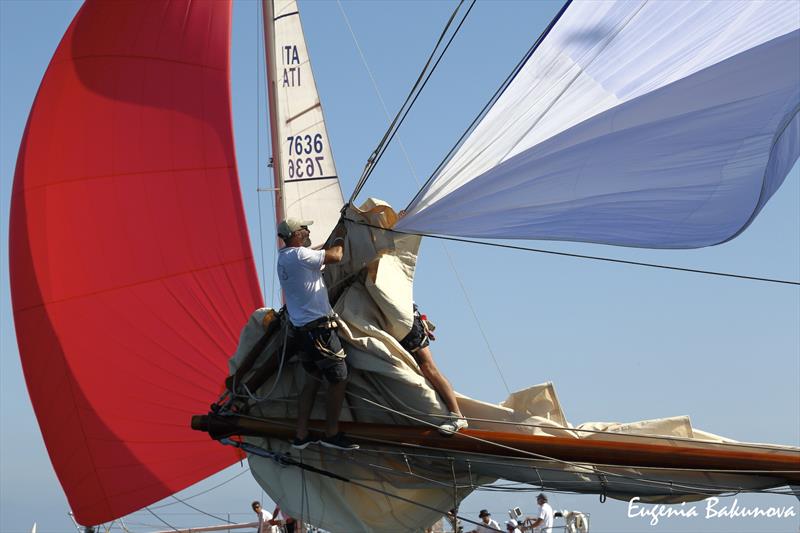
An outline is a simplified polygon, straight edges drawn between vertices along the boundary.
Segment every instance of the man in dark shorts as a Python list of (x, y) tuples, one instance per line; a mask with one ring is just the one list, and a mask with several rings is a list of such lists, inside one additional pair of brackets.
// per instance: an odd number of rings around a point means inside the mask
[(461, 413), (452, 387), (448, 380), (441, 374), (433, 359), (429, 345), (433, 337), (427, 318), (421, 315), (416, 304), (414, 304), (414, 318), (411, 330), (399, 343), (414, 357), (423, 375), (441, 397), (450, 412), (449, 418), (439, 425), (440, 432), (445, 435), (451, 435), (461, 429), (468, 427), (468, 423)]
[[(335, 239), (327, 249), (315, 250), (310, 248), (309, 227), (314, 222), (289, 218), (278, 224), (278, 234), (287, 245), (280, 250), (277, 265), (278, 276), (283, 290), (289, 319), (294, 329), (294, 337), (302, 349), (302, 364), (308, 375), (299, 402), (296, 436), (292, 441), (293, 448), (302, 449), (317, 442), (327, 447), (348, 450), (357, 449), (358, 445), (351, 442), (338, 428), (338, 421), (343, 403), (348, 375), (344, 351), (336, 330), (338, 326), (335, 314), (331, 307), (322, 274), (323, 265), (340, 262), (343, 256), (345, 230), (343, 225), (338, 225), (334, 232)], [(308, 430), (308, 422), (317, 392), (323, 378), (328, 382), (325, 437), (319, 441), (311, 437)]]

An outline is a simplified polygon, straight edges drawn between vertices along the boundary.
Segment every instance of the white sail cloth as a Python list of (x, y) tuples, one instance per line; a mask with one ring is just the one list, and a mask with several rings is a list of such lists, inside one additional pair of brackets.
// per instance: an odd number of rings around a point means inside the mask
[[(610, 477), (598, 476), (591, 465), (547, 461), (545, 457), (517, 460), (489, 454), (462, 454), (401, 445), (369, 443), (356, 452), (340, 452), (312, 445), (300, 453), (278, 438), (247, 437), (249, 443), (273, 452), (290, 453), (306, 464), (358, 482), (372, 489), (291, 467), (252, 453), (247, 457), (255, 479), (287, 514), (334, 531), (394, 532), (419, 531), (433, 523), (473, 490), (498, 478), (581, 492), (602, 492), (617, 498), (643, 497), (643, 501), (671, 501), (693, 497), (691, 493), (670, 494), (673, 481), (676, 487), (705, 487), (697, 497), (705, 497), (717, 487), (773, 487), (774, 479), (750, 476), (637, 468), (603, 468)], [(447, 410), (408, 353), (397, 342), (410, 329), (412, 310), (411, 290), (420, 237), (380, 230), (376, 227), (391, 228), (398, 218), (388, 205), (370, 200), (359, 210), (350, 207), (346, 218), (367, 222), (370, 226), (349, 222), (344, 261), (326, 268), (325, 277), (342, 323), (339, 331), (344, 342), (351, 374), (341, 420), (399, 425), (438, 424)], [(514, 392), (499, 406), (459, 396), (459, 407), (470, 420), (470, 428), (499, 432), (597, 440), (631, 438), (631, 442), (665, 444), (664, 435), (712, 451), (732, 441), (693, 428), (687, 416), (631, 423), (591, 422), (573, 428), (566, 419), (551, 382)], [(307, 377), (293, 353), (284, 366), (257, 389), (248, 414), (271, 419), (297, 419), (297, 399)], [(229, 363), (234, 373), (264, 332), (262, 324), (266, 309), (256, 310), (242, 331), (239, 347)], [(282, 335), (274, 336), (250, 372), (258, 372), (259, 367), (280, 350)], [(321, 393), (310, 416), (314, 420), (325, 420), (325, 400)], [(463, 354), (465, 362), (474, 360), (470, 354)], [(415, 501), (441, 511), (420, 507)]]
[(339, 219), (339, 212), (344, 203), (329, 138), (305, 40), (296, 0), (276, 0), (265, 4), (267, 49), (275, 54), (268, 53), (269, 89), (272, 104), (270, 109), (273, 140), (273, 166), (279, 185), (278, 197), (281, 216), (314, 221), (311, 234), (312, 244), (316, 246), (324, 242)]
[(398, 230), (477, 237), (568, 240), (656, 248), (689, 248), (718, 244), (735, 236), (751, 222), (784, 179), (800, 154), (800, 6), (794, 1), (657, 2), (633, 1), (584, 2), (575, 0), (492, 107), (441, 170), (410, 204), (407, 216), (396, 225)]

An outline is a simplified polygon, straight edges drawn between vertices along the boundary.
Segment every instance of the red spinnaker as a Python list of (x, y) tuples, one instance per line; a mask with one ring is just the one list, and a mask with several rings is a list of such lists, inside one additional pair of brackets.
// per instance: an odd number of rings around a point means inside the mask
[(48, 68), (35, 101), (20, 148), (12, 196), (10, 231), (10, 268), (15, 326), (28, 389), (52, 463), (79, 522), (94, 525), (130, 513), (221, 470), (237, 457), (189, 426), (192, 413), (205, 412), (218, 395), (241, 327), (261, 301), (238, 185), (230, 112), (229, 58), (231, 11), (230, 1), (180, 0), (105, 2), (90, 0), (80, 10), (62, 40)]

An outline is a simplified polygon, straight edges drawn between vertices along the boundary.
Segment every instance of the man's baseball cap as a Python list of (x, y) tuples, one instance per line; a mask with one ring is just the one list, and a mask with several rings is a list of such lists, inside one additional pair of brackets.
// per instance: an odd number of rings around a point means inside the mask
[(288, 239), (292, 233), (300, 229), (304, 226), (309, 226), (313, 224), (313, 221), (309, 220), (302, 220), (294, 218), (286, 218), (278, 224), (277, 231), (278, 235), (285, 239)]
[(479, 512), (479, 517), (490, 516), (492, 515), (485, 509), (484, 509)]

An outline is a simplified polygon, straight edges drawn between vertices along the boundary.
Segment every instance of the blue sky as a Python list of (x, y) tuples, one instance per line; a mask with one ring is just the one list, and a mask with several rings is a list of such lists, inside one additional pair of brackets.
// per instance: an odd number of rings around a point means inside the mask
[[(448, 244), (427, 240), (420, 255), (415, 297), (438, 327), (433, 352), (442, 369), (461, 393), (486, 401), (501, 402), (508, 393), (484, 341), (484, 333), (510, 390), (553, 380), (569, 421), (627, 421), (687, 414), (698, 428), (740, 440), (800, 445), (800, 289), (794, 287), (630, 267), (466, 245)], [(28, 531), (35, 520), (41, 533), (71, 529), (66, 501), (53, 472), (31, 409), (19, 363), (9, 297), (7, 231), (10, 190), (19, 142), (36, 90), (56, 45), (78, 7), (77, 1), (0, 1), (0, 240), (1, 428), (0, 434), (0, 532)], [(399, 141), (422, 182), (558, 9), (560, 1), (479, 3), (362, 194), (380, 197), (401, 208), (418, 189)], [(349, 195), (366, 159), (388, 122), (336, 2), (301, 2), (307, 39), (343, 189)], [(547, 243), (539, 247), (783, 279), (800, 280), (800, 170), (796, 167), (753, 225), (742, 236), (722, 246), (690, 251), (644, 251), (593, 245)], [(237, 157), (253, 247), (260, 272), (265, 268), (265, 300), (278, 303), (271, 283), (274, 258), (271, 198), (262, 195), (263, 233), (258, 227), (257, 187), (272, 180), (265, 171), (269, 152), (255, 1), (235, 4), (232, 60), (233, 106)], [(390, 112), (400, 105), (454, 6), (451, 2), (351, 2), (342, 3)], [(591, 511), (594, 531), (794, 531), (799, 518), (763, 520), (671, 519), (651, 528), (643, 519), (627, 518), (625, 503), (598, 504), (596, 496), (554, 495), (554, 507)], [(249, 502), (263, 497), (260, 489), (247, 473), (213, 491), (189, 500), (195, 506), (218, 516), (250, 520)], [(482, 493), (471, 495), (461, 507), (469, 517), (486, 507), (500, 519), (514, 505), (533, 513), (533, 495)], [(183, 527), (217, 522), (177, 502), (156, 511), (169, 522)], [(739, 505), (792, 506), (800, 514), (798, 499), (775, 496), (739, 496)], [(240, 474), (244, 467), (236, 465), (179, 495), (190, 497)], [(152, 515), (139, 512), (126, 521), (133, 531), (150, 531), (162, 527)]]

